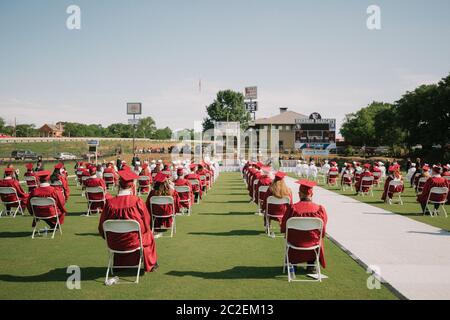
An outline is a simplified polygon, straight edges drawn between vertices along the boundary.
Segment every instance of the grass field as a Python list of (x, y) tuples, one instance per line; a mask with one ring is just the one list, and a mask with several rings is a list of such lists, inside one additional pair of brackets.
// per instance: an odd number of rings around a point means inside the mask
[[(416, 195), (413, 188), (409, 188), (409, 183), (406, 183), (405, 191), (402, 195), (403, 205), (395, 204), (390, 205), (385, 203), (381, 200), (383, 186), (380, 186), (374, 189), (374, 196), (356, 196), (354, 191), (346, 190), (348, 191), (342, 191), (339, 186), (329, 186), (320, 182), (319, 185), (327, 189), (343, 195), (345, 195), (368, 204), (387, 210), (427, 224), (450, 231), (450, 219), (442, 215), (436, 217), (424, 216), (421, 211), (421, 206), (416, 200)], [(445, 206), (447, 213), (450, 213), (450, 205)], [(296, 178), (295, 174), (289, 174), (293, 177)]]
[[(156, 240), (160, 267), (157, 272), (144, 274), (139, 285), (124, 284), (108, 287), (103, 284), (106, 270), (107, 254), (104, 241), (97, 233), (98, 217), (85, 217), (79, 216), (85, 212), (86, 204), (79, 191), (73, 185), (68, 207), (69, 213), (63, 226), (63, 236), (56, 235), (55, 239), (31, 239), (31, 217), (0, 218), (0, 299), (7, 299), (302, 299), (397, 299), (385, 286), (378, 290), (369, 290), (366, 285), (368, 274), (344, 252), (327, 239), (325, 247), (328, 266), (323, 272), (330, 277), (321, 283), (287, 283), (287, 276), (282, 274), (282, 266), (284, 241), (281, 237), (273, 239), (264, 235), (262, 218), (254, 215), (255, 206), (249, 203), (242, 180), (237, 173), (223, 173), (213, 188), (199, 205), (195, 205), (192, 216), (177, 218), (177, 232), (174, 238), (160, 238)], [(70, 290), (66, 288), (67, 268), (71, 265), (81, 266), (81, 290)]]

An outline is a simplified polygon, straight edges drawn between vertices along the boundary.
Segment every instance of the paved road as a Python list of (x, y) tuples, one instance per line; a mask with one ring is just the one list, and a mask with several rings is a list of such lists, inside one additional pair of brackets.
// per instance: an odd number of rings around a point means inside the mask
[[(450, 299), (450, 233), (446, 231), (414, 220), (361, 202), (316, 186), (314, 198), (316, 202), (325, 205), (329, 218), (327, 229), (329, 236), (350, 252), (353, 257), (362, 261), (365, 265), (379, 268), (380, 276), (388, 283), (405, 297), (409, 299)], [(295, 179), (286, 177), (286, 182), (298, 199), (298, 184), (294, 183)]]

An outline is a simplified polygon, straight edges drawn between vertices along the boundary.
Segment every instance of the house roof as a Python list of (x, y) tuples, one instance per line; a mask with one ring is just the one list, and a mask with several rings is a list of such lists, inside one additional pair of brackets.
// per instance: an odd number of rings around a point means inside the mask
[(51, 124), (45, 124), (38, 130), (44, 130), (48, 128), (52, 130), (53, 131), (60, 131), (59, 127), (55, 125)]
[(293, 111), (286, 111), (272, 117), (256, 119), (255, 124), (258, 125), (273, 124), (278, 125), (282, 125), (284, 124), (289, 125), (293, 125), (295, 124), (295, 120), (301, 118), (307, 118), (307, 116)]

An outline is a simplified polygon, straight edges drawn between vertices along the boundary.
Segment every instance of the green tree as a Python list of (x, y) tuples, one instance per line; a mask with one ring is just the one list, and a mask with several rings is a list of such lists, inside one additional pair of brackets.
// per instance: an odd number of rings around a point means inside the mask
[(244, 130), (248, 128), (249, 121), (251, 120), (251, 116), (245, 107), (243, 94), (239, 92), (235, 92), (231, 90), (217, 92), (217, 96), (213, 103), (206, 107), (207, 113), (208, 116), (204, 119), (203, 124), (203, 130), (214, 128), (214, 121), (231, 121), (240, 122), (243, 129)]
[(20, 124), (16, 126), (16, 136), (19, 137), (32, 137), (37, 136), (37, 131), (34, 124)]
[(6, 125), (5, 121), (1, 116), (0, 118), (0, 133), (3, 133), (5, 129), (5, 125)]
[(169, 139), (172, 137), (172, 130), (168, 127), (167, 127), (163, 129), (157, 129), (154, 134), (153, 133), (152, 139), (162, 140)]
[(109, 137), (127, 138), (131, 138), (133, 136), (132, 131), (132, 125), (120, 123), (115, 123), (117, 124), (112, 124), (106, 128)]
[(151, 117), (147, 117), (140, 119), (136, 129), (136, 137), (143, 138), (149, 138), (153, 136), (154, 135), (157, 128), (156, 127), (154, 119)]
[(379, 146), (381, 142), (379, 138), (376, 134), (376, 115), (381, 112), (392, 108), (391, 104), (380, 102), (373, 102), (366, 107), (361, 109), (355, 113), (348, 114), (344, 120), (344, 122), (340, 130), (340, 132), (348, 144), (359, 146)]

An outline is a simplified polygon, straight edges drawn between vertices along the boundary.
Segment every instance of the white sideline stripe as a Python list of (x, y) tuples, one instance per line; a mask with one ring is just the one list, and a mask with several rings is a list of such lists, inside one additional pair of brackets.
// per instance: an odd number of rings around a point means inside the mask
[[(407, 299), (450, 299), (450, 232), (417, 221), (404, 216), (387, 211), (319, 187), (315, 187), (314, 201), (323, 205), (327, 211), (328, 217), (327, 232), (337, 243), (345, 248), (355, 260), (359, 260), (367, 266), (379, 266), (381, 278)], [(295, 179), (286, 176), (286, 182), (293, 192), (295, 201), (298, 201), (298, 184), (294, 183)]]

